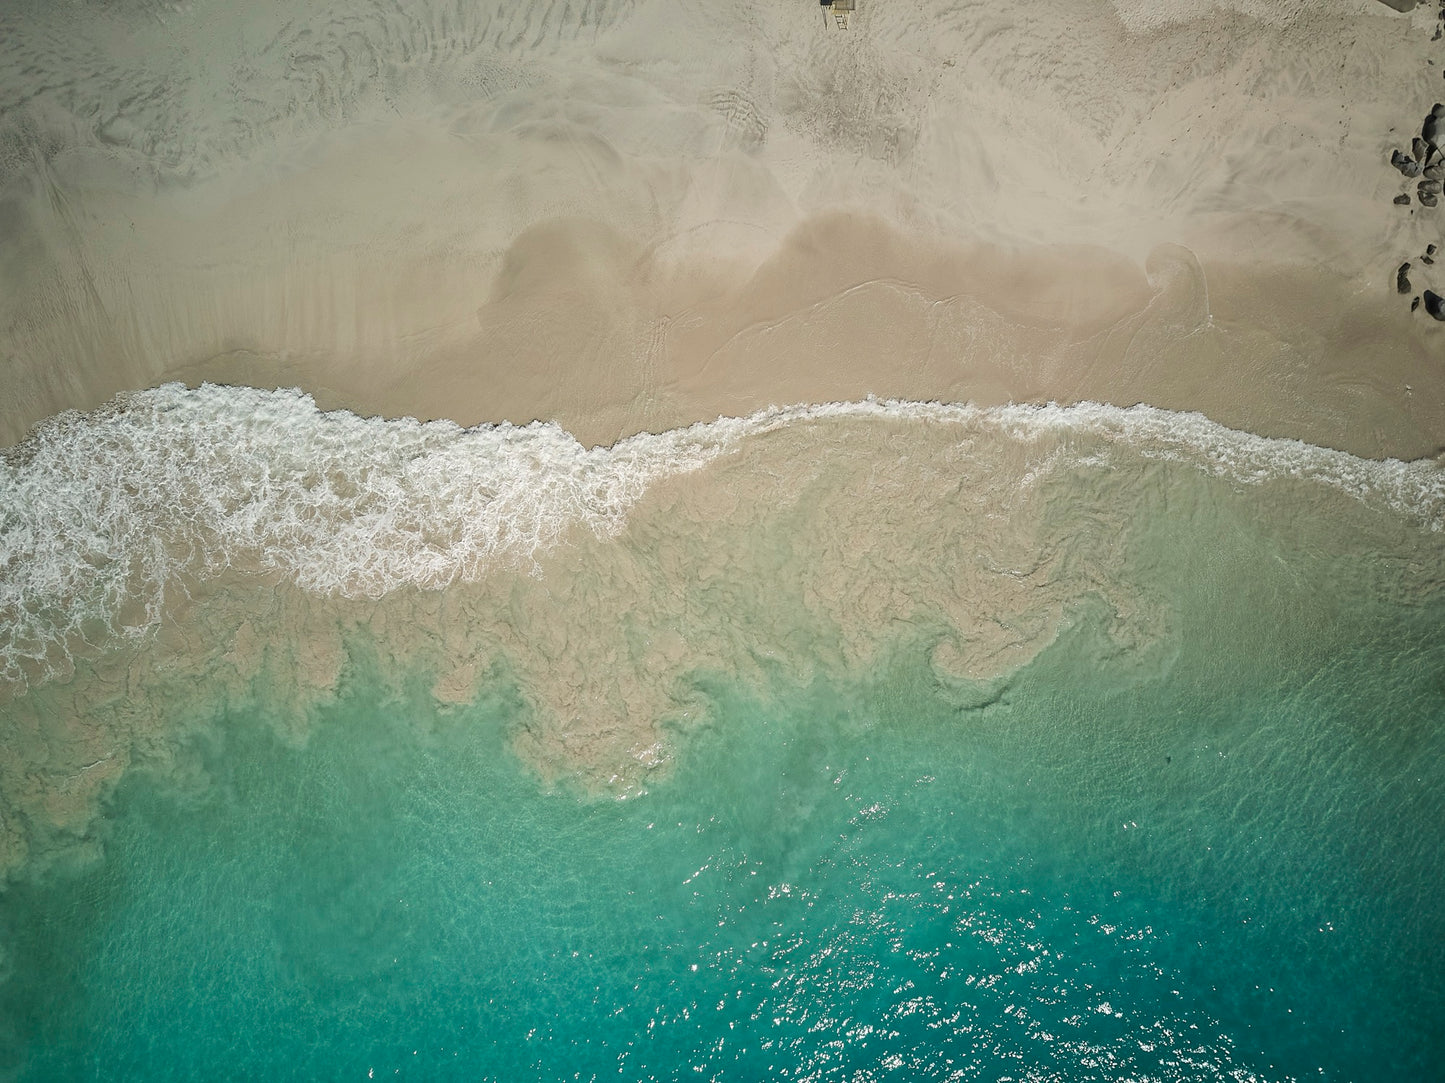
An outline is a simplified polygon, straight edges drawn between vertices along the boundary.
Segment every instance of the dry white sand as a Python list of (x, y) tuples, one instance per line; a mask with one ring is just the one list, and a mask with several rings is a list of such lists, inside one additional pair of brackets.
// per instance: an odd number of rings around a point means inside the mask
[(862, 0), (849, 32), (830, 30), (813, 0), (431, 0), (399, 6), (364, 0), (75, 4), (12, 0), (0, 18), (0, 445), (17, 442), (40, 417), (172, 378), (304, 387), (330, 406), (464, 421), (557, 419), (589, 443), (774, 403), (882, 396), (973, 401), (1094, 399), (1202, 410), (1226, 424), (1375, 455), (1425, 455), (1445, 444), (1445, 329), (1394, 292), (1395, 268), (1410, 258), (1413, 293), (1445, 279), (1416, 258), (1441, 237), (1445, 212), (1390, 202), (1415, 186), (1387, 165), (1444, 90), (1434, 6), (1402, 14), (1372, 0), (1045, 0), (1041, 2)]

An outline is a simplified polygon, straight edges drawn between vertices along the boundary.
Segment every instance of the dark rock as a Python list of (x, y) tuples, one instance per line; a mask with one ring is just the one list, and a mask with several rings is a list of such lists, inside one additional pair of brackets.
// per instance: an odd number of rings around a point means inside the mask
[(1409, 205), (1411, 201), (1411, 197), (1407, 193), (1403, 193), (1394, 197), (1393, 202), (1396, 205)]
[(1427, 265), (1433, 265), (1434, 261), (1432, 257), (1427, 255), (1420, 257), (1421, 262)]
[(1422, 168), (1419, 162), (1397, 150), (1392, 151), (1391, 164), (1401, 172), (1404, 176), (1412, 178), (1420, 175)]
[(1396, 287), (1399, 294), (1408, 294), (1411, 290), (1411, 284), (1408, 277), (1408, 273), (1411, 266), (1409, 262), (1405, 262), (1398, 268), (1397, 272)]
[(1433, 256), (1437, 250), (1437, 246), (1432, 243), (1427, 245), (1426, 254)]
[(1424, 306), (1428, 314), (1438, 321), (1445, 321), (1445, 299), (1427, 288), (1423, 293)]
[(1442, 36), (1442, 29), (1437, 25), (1430, 41), (1439, 41)]
[(1425, 177), (1435, 180), (1445, 180), (1445, 160), (1425, 167), (1423, 173)]
[(1417, 136), (1412, 141), (1412, 154), (1414, 158), (1422, 162), (1426, 161), (1429, 153), (1429, 148), (1423, 139)]
[(1417, 310), (1421, 302), (1421, 298), (1417, 296), (1412, 299), (1411, 306), (1411, 313)]
[(1423, 179), (1417, 184), (1417, 191), (1422, 198), (1425, 194), (1435, 195), (1439, 195), (1442, 187), (1441, 182), (1437, 180)]
[(1419, 193), (1418, 196), (1421, 206), (1428, 208), (1433, 208), (1437, 206), (1439, 198), (1438, 194), (1432, 193)]
[(1433, 114), (1425, 119), (1422, 126), (1422, 135), (1425, 141), (1430, 147), (1438, 149), (1441, 143), (1445, 141), (1445, 124), (1442, 124), (1442, 118)]
[(1434, 103), (1431, 112), (1431, 116), (1437, 118), (1445, 117), (1445, 103)]

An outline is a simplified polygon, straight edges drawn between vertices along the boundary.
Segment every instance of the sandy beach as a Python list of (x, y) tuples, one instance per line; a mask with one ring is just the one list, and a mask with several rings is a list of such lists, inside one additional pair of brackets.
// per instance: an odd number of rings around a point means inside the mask
[[(405, 20), (361, 3), (290, 7), (138, 4), (105, 10), (12, 5), (0, 21), (0, 444), (17, 443), (40, 418), (170, 380), (303, 388), (326, 407), (463, 422), (555, 420), (588, 445), (776, 404), (891, 398), (986, 403), (1088, 400), (1200, 411), (1227, 426), (1382, 458), (1432, 456), (1445, 442), (1445, 326), (1409, 302), (1445, 277), (1419, 258), (1443, 237), (1439, 215), (1391, 163), (1444, 91), (1434, 8), (1401, 13), (1370, 0), (1048, 4), (862, 3), (847, 31), (831, 30), (816, 3), (429, 4)], [(1409, 294), (1396, 292), (1397, 268), (1409, 260)]]
[(1386, 1080), (1430, 1078), (1445, 1051), (1445, 253), (1445, 2), (1343, 0), (0, 0), (0, 1081), (253, 1079)]

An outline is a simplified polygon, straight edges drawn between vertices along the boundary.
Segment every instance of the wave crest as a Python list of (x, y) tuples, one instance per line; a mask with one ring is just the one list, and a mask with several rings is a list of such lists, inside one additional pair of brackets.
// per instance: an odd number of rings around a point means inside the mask
[(300, 391), (168, 385), (123, 396), (101, 412), (59, 414), (0, 460), (0, 679), (21, 684), (67, 667), (74, 647), (111, 635), (139, 635), (159, 623), (169, 591), (231, 571), (284, 577), (310, 593), (372, 599), (407, 585), (428, 590), (480, 578), (497, 569), (534, 569), (536, 558), (580, 529), (602, 539), (619, 532), (636, 502), (660, 479), (695, 471), (763, 433), (804, 423), (846, 419), (954, 425), (1030, 445), (1049, 442), (1081, 460), (1113, 450), (1182, 464), (1244, 484), (1289, 477), (1319, 484), (1400, 514), (1428, 531), (1445, 528), (1445, 474), (1436, 462), (1369, 461), (1319, 447), (1228, 430), (1197, 414), (1093, 404), (997, 407), (877, 401), (782, 408), (624, 440), (609, 448), (586, 449), (554, 423), (463, 428), (449, 422), (367, 419), (344, 411), (322, 412)]

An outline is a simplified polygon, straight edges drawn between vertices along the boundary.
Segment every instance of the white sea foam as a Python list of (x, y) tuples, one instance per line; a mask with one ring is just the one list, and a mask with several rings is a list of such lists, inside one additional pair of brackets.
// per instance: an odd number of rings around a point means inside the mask
[(406, 584), (435, 589), (501, 565), (521, 566), (577, 525), (605, 535), (621, 527), (627, 510), (657, 477), (697, 468), (724, 450), (735, 425), (698, 426), (589, 451), (555, 425), (460, 427), (448, 422), (366, 419), (344, 412), (322, 413), (300, 392), (171, 385), (126, 396), (110, 408), (87, 416), (72, 412), (51, 419), (0, 465), (0, 672), (6, 680), (20, 679), (22, 659), (42, 662), (94, 621), (114, 632), (137, 632), (156, 624), (168, 588), (182, 575), (209, 576), (234, 568), (282, 573), (309, 591), (355, 597), (378, 596)]
[(301, 392), (171, 385), (126, 395), (101, 412), (57, 415), (0, 460), (0, 678), (11, 683), (60, 663), (82, 637), (143, 633), (159, 621), (168, 588), (230, 569), (282, 575), (310, 592), (372, 598), (407, 585), (433, 590), (502, 567), (524, 568), (576, 528), (607, 536), (621, 529), (634, 502), (658, 479), (698, 469), (753, 437), (781, 427), (840, 419), (910, 421), (963, 426), (1024, 442), (1091, 436), (1080, 455), (1096, 455), (1101, 441), (1149, 458), (1175, 461), (1246, 484), (1286, 476), (1306, 479), (1401, 513), (1429, 531), (1445, 528), (1445, 473), (1437, 462), (1370, 461), (1294, 441), (1270, 439), (1222, 428), (1201, 415), (1093, 404), (1000, 407), (874, 401), (782, 408), (624, 440), (610, 448), (586, 449), (555, 424), (461, 427), (448, 422), (366, 419), (344, 412), (323, 413)]

